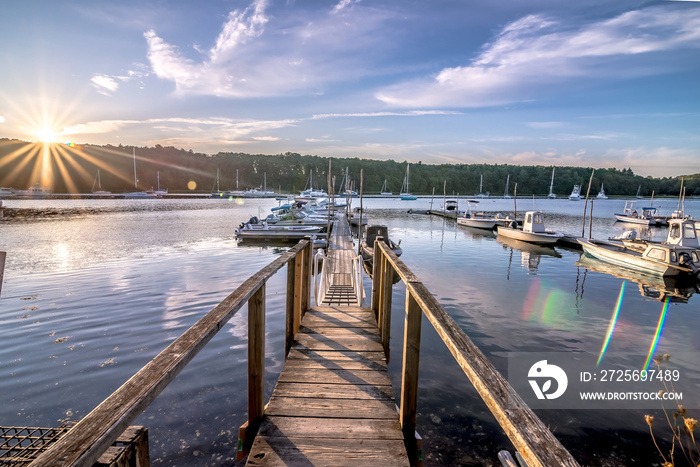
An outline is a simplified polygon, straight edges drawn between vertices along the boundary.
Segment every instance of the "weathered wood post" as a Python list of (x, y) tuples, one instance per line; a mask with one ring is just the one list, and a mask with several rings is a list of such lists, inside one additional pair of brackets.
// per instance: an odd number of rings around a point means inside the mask
[(1, 294), (3, 278), (4, 278), (4, 270), (6, 258), (6, 252), (2, 251), (0, 251), (0, 294)]
[(380, 301), (381, 297), (380, 278), (383, 275), (381, 270), (382, 264), (383, 253), (379, 247), (379, 242), (383, 241), (383, 237), (378, 237), (374, 239), (373, 252), (373, 261), (372, 284), (372, 292), (371, 307), (375, 313), (375, 317), (379, 326)]
[(295, 333), (295, 329), (299, 326), (295, 326), (296, 306), (295, 294), (296, 288), (296, 273), (297, 255), (287, 263), (287, 280), (286, 303), (286, 315), (285, 338), (285, 359), (289, 352), (293, 344)]
[(416, 423), (418, 388), (419, 358), (420, 352), (421, 327), (422, 311), (411, 290), (407, 286), (406, 297), (406, 312), (404, 332), (404, 342), (402, 372), (400, 422), (409, 458), (415, 461), (418, 457), (416, 437)]
[(311, 285), (311, 281), (313, 273), (313, 240), (309, 237), (307, 237), (308, 243), (301, 253), (304, 259), (305, 266), (303, 282), (304, 288), (302, 298), (302, 307), (300, 316), (300, 320), (309, 308), (310, 304), (310, 296), (312, 288)]
[(265, 367), (264, 363), (265, 353), (265, 283), (263, 283), (248, 301), (248, 420), (239, 430), (238, 459), (242, 459), (249, 451), (264, 415), (264, 377)]
[(391, 317), (392, 295), (392, 287), (394, 270), (387, 256), (382, 253), (383, 266), (383, 270), (381, 286), (381, 316), (380, 335), (382, 344), (384, 348), (387, 364), (390, 359), (390, 339)]

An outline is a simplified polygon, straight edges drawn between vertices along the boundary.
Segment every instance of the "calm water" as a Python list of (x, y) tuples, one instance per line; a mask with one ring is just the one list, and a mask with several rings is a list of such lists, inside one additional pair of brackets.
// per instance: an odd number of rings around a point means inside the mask
[[(239, 203), (222, 200), (50, 201), (5, 201), (5, 206), (70, 209), (83, 208), (80, 214), (22, 221), (0, 222), (0, 249), (8, 252), (0, 309), (0, 425), (56, 426), (65, 420), (79, 420), (253, 273), (280, 254), (281, 249), (238, 246), (232, 232), (241, 221), (266, 213), (278, 202), (258, 199)], [(371, 222), (388, 224), (393, 240), (402, 240), (403, 260), (421, 278), (455, 320), (503, 374), (507, 373), (507, 352), (546, 351), (599, 352), (623, 281), (580, 259), (579, 251), (506, 244), (492, 235), (456, 226), (451, 220), (406, 212), (430, 208), (430, 198), (411, 202), (380, 199), (364, 200)], [(151, 456), (154, 466), (234, 465), (237, 431), (246, 418), (246, 314), (243, 308), (135, 423), (149, 427)], [(418, 429), (425, 441), (426, 459), (431, 465), (492, 465), (499, 450), (513, 448), (429, 324), (424, 320), (421, 355)], [(542, 419), (582, 465), (659, 465), (660, 459), (651, 441), (643, 415), (649, 412), (663, 418), (661, 410), (571, 410), (537, 410)], [(633, 278), (627, 278), (627, 290), (610, 350), (646, 355), (664, 303), (643, 293)], [(671, 302), (657, 352), (675, 354), (700, 351), (696, 334), (700, 321), (697, 295), (687, 294)], [(269, 396), (283, 363), (285, 270), (267, 283), (267, 390)], [(583, 202), (534, 200), (534, 208), (544, 210), (549, 228), (581, 235)], [(391, 376), (398, 393), (405, 287), (394, 285)], [(608, 237), (631, 227), (613, 222), (612, 213), (622, 209), (624, 200), (595, 201), (593, 237)], [(486, 200), (480, 204), (485, 211), (513, 211), (513, 200)], [(676, 200), (654, 201), (666, 214), (676, 208)], [(685, 210), (700, 219), (700, 201), (687, 202)], [(533, 208), (533, 200), (518, 199), (518, 212)], [(657, 438), (667, 443), (669, 429), (655, 426)], [(665, 229), (639, 232), (663, 239)], [(694, 360), (687, 360), (684, 369), (694, 370)]]

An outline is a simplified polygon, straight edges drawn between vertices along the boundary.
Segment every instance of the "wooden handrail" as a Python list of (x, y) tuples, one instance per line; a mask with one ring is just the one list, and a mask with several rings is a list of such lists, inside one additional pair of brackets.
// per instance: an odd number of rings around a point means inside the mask
[[(244, 304), (253, 299), (249, 307), (259, 314), (264, 308), (264, 283), (288, 262), (306, 264), (306, 272), (310, 271), (308, 260), (312, 246), (310, 241), (305, 239), (250, 277), (233, 292), (198, 321), (72, 428), (58, 441), (33, 461), (29, 466), (91, 466), (136, 418), (144, 411), (157, 396), (236, 313)], [(301, 276), (291, 282), (300, 282), (300, 293), (308, 292), (310, 278)], [(294, 295), (295, 306), (308, 306), (308, 299)], [(249, 394), (249, 399), (261, 397), (257, 394)], [(261, 404), (256, 400), (254, 410), (258, 410)], [(262, 318), (262, 331), (264, 344), (264, 318)], [(261, 376), (260, 370), (259, 364), (254, 369)], [(305, 261), (296, 258), (305, 255)], [(256, 380), (255, 387), (261, 386)], [(260, 331), (259, 322), (256, 330)]]
[(415, 308), (419, 307), (431, 323), (511, 441), (530, 467), (569, 466), (578, 466), (578, 463), (527, 405), (480, 350), (449, 315), (415, 274), (382, 242), (375, 242), (373, 289), (373, 308), (381, 310), (384, 299), (382, 295), (387, 292), (382, 283), (387, 276), (384, 268), (396, 271), (405, 283), (407, 291), (406, 308), (407, 312), (404, 341), (404, 357), (400, 419), (405, 436), (410, 437), (414, 434), (417, 397), (418, 364), (420, 337), (420, 319), (415, 318)]

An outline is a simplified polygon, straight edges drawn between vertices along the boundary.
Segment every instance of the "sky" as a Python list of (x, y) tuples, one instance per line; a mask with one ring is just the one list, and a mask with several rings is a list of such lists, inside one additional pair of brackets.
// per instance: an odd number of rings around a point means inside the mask
[(273, 154), (292, 152), (330, 157), (351, 157), (429, 163), (471, 163), (629, 168), (643, 176), (664, 177), (700, 172), (700, 1), (488, 0), (196, 0), (100, 0), (0, 0), (0, 137), (32, 141), (149, 146), (173, 146), (205, 153), (234, 152)]

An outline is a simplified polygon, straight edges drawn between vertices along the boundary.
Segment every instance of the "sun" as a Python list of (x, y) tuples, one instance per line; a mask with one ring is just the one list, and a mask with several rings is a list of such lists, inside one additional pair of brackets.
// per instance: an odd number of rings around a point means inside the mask
[(40, 142), (49, 143), (53, 143), (57, 141), (58, 136), (56, 132), (47, 126), (44, 127), (36, 131), (36, 135)]

